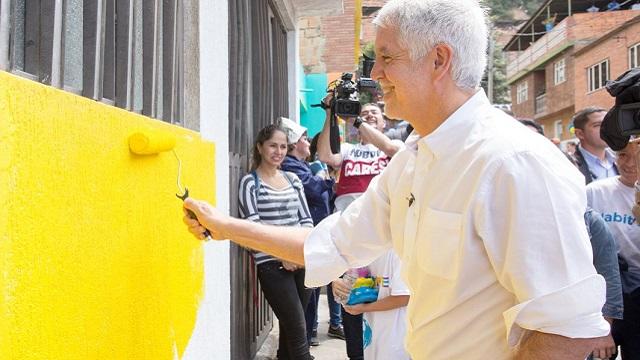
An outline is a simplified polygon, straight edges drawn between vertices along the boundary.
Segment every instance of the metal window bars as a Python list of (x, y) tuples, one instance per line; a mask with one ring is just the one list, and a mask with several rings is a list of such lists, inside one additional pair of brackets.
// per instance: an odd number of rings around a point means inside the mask
[[(17, 0), (0, 0), (0, 70), (7, 71), (59, 88), (81, 93), (83, 96), (173, 123), (182, 123), (184, 115), (184, 19), (183, 0), (43, 0), (39, 1)], [(65, 38), (70, 34), (77, 37), (79, 43), (67, 46), (78, 53), (66, 55)], [(65, 69), (81, 77), (77, 84), (67, 84)], [(81, 7), (82, 19), (73, 18), (66, 6)]]

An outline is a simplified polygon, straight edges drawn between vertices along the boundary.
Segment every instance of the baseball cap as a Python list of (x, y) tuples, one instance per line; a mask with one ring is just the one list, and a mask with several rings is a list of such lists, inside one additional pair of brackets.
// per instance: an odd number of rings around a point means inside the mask
[(307, 128), (287, 118), (281, 117), (279, 118), (281, 126), (287, 131), (287, 140), (289, 144), (293, 144), (299, 141), (302, 136), (307, 132)]

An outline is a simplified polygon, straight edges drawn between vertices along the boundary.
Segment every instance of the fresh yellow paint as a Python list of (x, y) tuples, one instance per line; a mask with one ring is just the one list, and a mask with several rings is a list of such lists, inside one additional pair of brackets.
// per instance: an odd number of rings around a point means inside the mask
[(214, 145), (202, 140), (197, 133), (19, 78), (0, 71), (0, 217), (0, 360), (57, 359), (172, 359), (181, 356), (194, 328), (197, 309), (203, 295), (203, 246), (189, 234), (182, 223), (182, 204), (176, 197), (177, 160), (171, 151), (150, 155), (136, 155), (129, 151), (128, 137), (133, 133), (158, 130), (174, 134), (177, 140), (174, 148), (182, 161), (182, 180), (193, 196), (214, 201)]

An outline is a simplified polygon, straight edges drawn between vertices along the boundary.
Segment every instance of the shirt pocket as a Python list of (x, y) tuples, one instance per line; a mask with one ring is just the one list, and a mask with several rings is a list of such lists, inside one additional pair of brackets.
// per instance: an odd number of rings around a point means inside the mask
[(416, 251), (415, 256), (420, 268), (425, 272), (431, 275), (451, 280), (455, 279), (458, 275), (461, 248), (462, 244), (462, 215), (458, 213), (440, 211), (428, 208), (420, 216), (417, 240), (415, 246)]

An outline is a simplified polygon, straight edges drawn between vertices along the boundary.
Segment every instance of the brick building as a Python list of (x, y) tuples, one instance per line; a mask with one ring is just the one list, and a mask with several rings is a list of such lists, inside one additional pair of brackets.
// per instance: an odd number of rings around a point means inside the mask
[[(572, 114), (590, 104), (608, 108), (614, 103), (604, 88), (605, 80), (614, 79), (631, 67), (638, 66), (638, 44), (640, 40), (640, 11), (634, 10), (630, 6), (614, 11), (589, 12), (583, 2), (547, 0), (503, 49), (511, 52), (508, 57), (507, 76), (511, 89), (512, 109), (516, 117), (534, 119), (543, 126), (548, 137), (557, 137), (563, 140), (574, 138), (569, 130)], [(609, 1), (594, 1), (592, 6), (605, 9)], [(546, 28), (544, 22), (553, 17), (557, 21)], [(567, 14), (560, 17), (549, 14)], [(635, 60), (631, 61), (632, 54)]]

